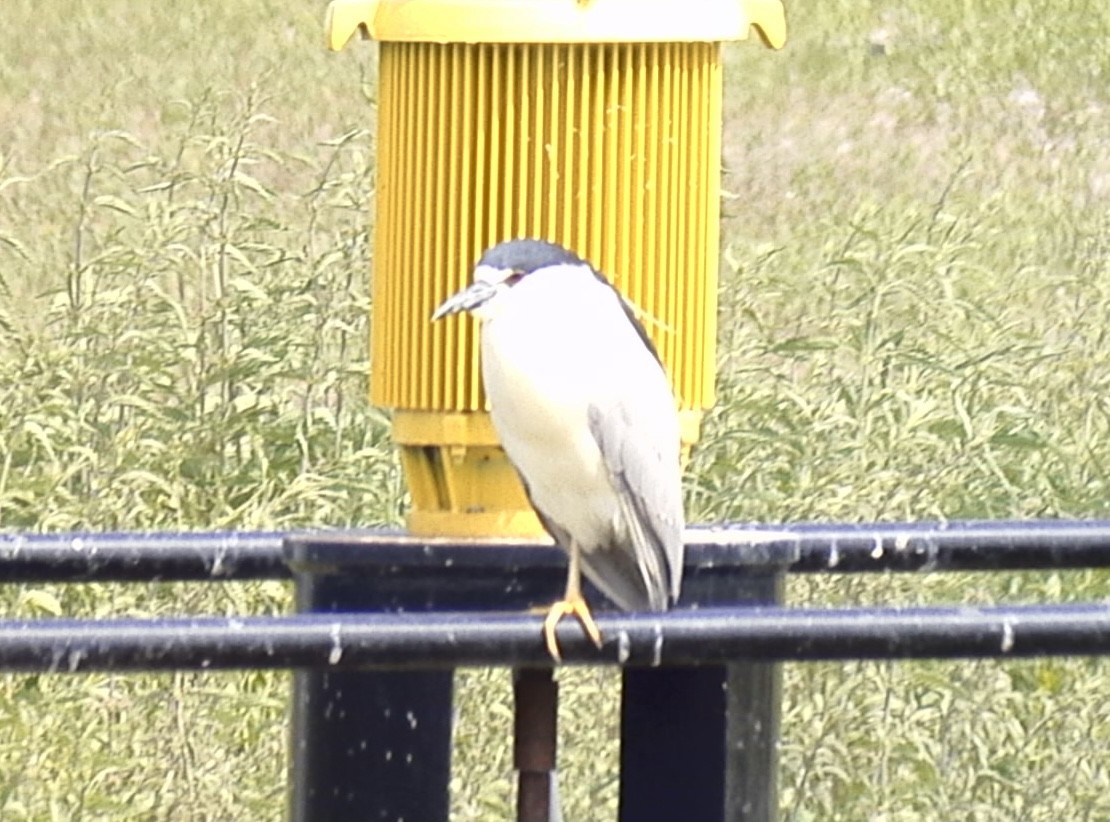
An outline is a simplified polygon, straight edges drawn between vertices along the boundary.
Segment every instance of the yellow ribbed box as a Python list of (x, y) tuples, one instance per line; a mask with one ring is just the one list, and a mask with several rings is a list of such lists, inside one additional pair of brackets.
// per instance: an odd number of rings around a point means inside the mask
[[(485, 248), (505, 239), (527, 236), (557, 241), (590, 260), (643, 312), (644, 323), (667, 366), (684, 419), (684, 441), (691, 445), (714, 394), (722, 80), (719, 41), (745, 37), (754, 23), (772, 46), (782, 44), (782, 9), (777, 0), (746, 3), (703, 0), (646, 4), (620, 0), (384, 0), (374, 3), (335, 0), (329, 11), (329, 44), (340, 48), (357, 29), (380, 40), (376, 209), (372, 295), (371, 400), (394, 411), (394, 431), (414, 504), (407, 524), (414, 533), (464, 535), (526, 535), (542, 531), (489, 423), (480, 377), (477, 323), (429, 323), (429, 316), (440, 301), (468, 282), (471, 267)], [(574, 317), (567, 317), (567, 334), (574, 333)]]

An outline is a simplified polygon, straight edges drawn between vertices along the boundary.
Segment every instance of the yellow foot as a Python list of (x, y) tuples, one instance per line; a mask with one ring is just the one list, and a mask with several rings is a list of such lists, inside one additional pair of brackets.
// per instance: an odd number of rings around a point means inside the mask
[(603, 646), (601, 633), (589, 610), (586, 600), (580, 596), (576, 598), (568, 598), (555, 602), (548, 611), (547, 616), (544, 622), (543, 631), (546, 646), (550, 654), (555, 661), (561, 661), (561, 655), (558, 646), (556, 631), (557, 626), (564, 617), (572, 615), (577, 618), (585, 633), (599, 649)]

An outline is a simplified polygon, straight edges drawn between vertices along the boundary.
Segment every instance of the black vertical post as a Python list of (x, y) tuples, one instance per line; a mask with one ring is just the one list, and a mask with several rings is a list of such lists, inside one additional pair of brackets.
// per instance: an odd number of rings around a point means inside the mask
[(782, 666), (776, 663), (752, 662), (728, 666), (728, 691), (729, 745), (725, 761), (726, 773), (725, 819), (743, 822), (769, 822), (778, 818), (777, 797), (778, 748), (780, 717)]
[[(772, 822), (776, 813), (775, 779), (779, 714), (778, 665), (754, 663), (686, 668), (630, 669), (623, 673), (620, 814), (622, 822), (650, 819), (694, 819), (705, 822)], [(712, 578), (694, 575), (684, 583), (683, 606), (736, 603), (767, 604), (781, 601), (781, 574), (752, 575), (739, 592), (734, 577), (727, 592), (717, 590)]]
[[(297, 671), (294, 679), (290, 816), (292, 822), (366, 822), (370, 820), (422, 820), (444, 822), (448, 819), (453, 674), (449, 671), (359, 672), (312, 671)], [(298, 611), (431, 610), (435, 604), (426, 591), (392, 590), (387, 580), (323, 574), (299, 574), (295, 577)], [(342, 637), (337, 637), (335, 654), (342, 654)]]
[[(448, 818), (453, 702), (453, 671), (431, 670), (329, 672), (322, 669), (295, 673), (292, 736), (290, 815), (292, 822), (446, 822)], [(500, 550), (429, 542), (404, 535), (368, 532), (361, 534), (305, 534), (285, 539), (284, 557), (293, 571), (298, 611), (316, 613), (390, 611), (419, 612), (488, 610), (494, 602), (503, 609), (523, 609), (554, 600), (565, 576), (565, 559), (557, 547), (539, 545)], [(557, 687), (549, 670), (535, 669), (523, 676), (529, 685), (520, 695), (533, 717), (517, 730), (532, 734), (526, 772), (546, 770), (549, 808), (557, 809), (557, 791), (553, 780)], [(342, 657), (342, 636), (336, 636), (334, 655)], [(535, 786), (541, 778), (527, 777)]]

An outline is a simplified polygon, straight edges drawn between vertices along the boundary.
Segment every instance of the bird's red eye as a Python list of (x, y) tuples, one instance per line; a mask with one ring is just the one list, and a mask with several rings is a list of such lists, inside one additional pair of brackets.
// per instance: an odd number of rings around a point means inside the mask
[(524, 276), (524, 272), (515, 271), (505, 278), (504, 282), (507, 286), (511, 287), (518, 283)]

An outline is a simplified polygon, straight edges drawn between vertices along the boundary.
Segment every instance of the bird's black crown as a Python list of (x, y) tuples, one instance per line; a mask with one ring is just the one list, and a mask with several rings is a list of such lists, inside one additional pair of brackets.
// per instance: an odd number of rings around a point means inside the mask
[(477, 264), (500, 270), (510, 270), (524, 275), (547, 267), (559, 265), (583, 265), (587, 263), (569, 250), (558, 244), (542, 240), (527, 238), (521, 238), (502, 242), (485, 251)]
[[(502, 242), (488, 249), (479, 260), (477, 265), (526, 276), (531, 273), (548, 267), (560, 265), (585, 265), (592, 271), (595, 278), (612, 290), (627, 318), (646, 347), (657, 361), (661, 362), (657, 349), (630, 305), (601, 272), (566, 248), (553, 242), (530, 238), (521, 238)], [(511, 285), (522, 278), (517, 276), (505, 281)]]

